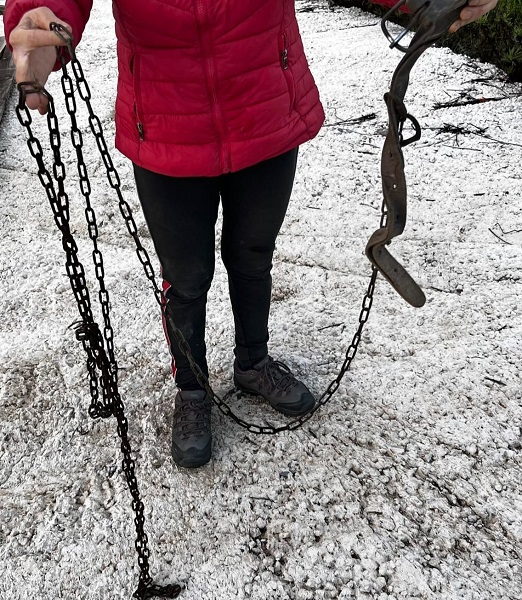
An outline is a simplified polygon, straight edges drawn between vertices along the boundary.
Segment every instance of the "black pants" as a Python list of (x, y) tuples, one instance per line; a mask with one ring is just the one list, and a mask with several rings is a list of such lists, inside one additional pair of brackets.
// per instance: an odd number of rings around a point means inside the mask
[[(242, 368), (250, 368), (267, 354), (268, 326), (272, 282), (271, 277), (272, 259), (276, 240), (287, 209), (294, 180), (298, 148), (284, 154), (240, 171), (213, 178), (194, 177), (176, 178), (162, 175), (134, 166), (138, 194), (161, 266), (166, 300), (171, 306), (174, 323), (182, 332), (198, 365), (207, 376), (205, 325), (207, 294), (213, 278), (215, 265), (215, 228), (220, 198), (223, 209), (223, 223), (221, 241), (221, 256), (228, 274), (229, 290), (235, 325), (235, 354)], [(164, 318), (164, 325), (171, 352), (173, 369), (178, 387), (183, 390), (200, 388), (186, 359), (181, 352), (168, 322)]]

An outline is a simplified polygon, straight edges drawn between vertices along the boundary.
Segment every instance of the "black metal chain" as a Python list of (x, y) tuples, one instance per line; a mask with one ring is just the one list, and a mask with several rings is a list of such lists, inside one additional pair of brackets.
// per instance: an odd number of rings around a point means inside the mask
[[(132, 498), (132, 507), (135, 513), (136, 539), (135, 543), (140, 571), (139, 585), (132, 598), (143, 599), (153, 597), (176, 598), (182, 589), (179, 585), (161, 586), (154, 585), (150, 576), (148, 560), (150, 555), (147, 537), (144, 531), (144, 507), (140, 497), (128, 436), (128, 423), (124, 413), (124, 406), (118, 391), (118, 369), (114, 353), (113, 329), (111, 325), (109, 295), (104, 282), (104, 268), (102, 255), (98, 247), (98, 230), (95, 212), (90, 202), (91, 186), (83, 155), (83, 137), (77, 122), (76, 91), (87, 108), (89, 125), (105, 167), (109, 184), (116, 192), (120, 211), (128, 231), (136, 246), (136, 253), (160, 307), (171, 328), (181, 351), (186, 357), (199, 384), (206, 390), (221, 413), (253, 434), (275, 434), (299, 428), (329, 401), (338, 388), (356, 355), (371, 308), (378, 271), (374, 266), (362, 304), (357, 329), (345, 354), (344, 361), (336, 378), (329, 384), (312, 411), (280, 427), (250, 423), (234, 413), (226, 401), (237, 390), (232, 390), (222, 399), (213, 392), (208, 379), (194, 360), (188, 343), (174, 321), (171, 308), (156, 280), (154, 270), (147, 250), (142, 245), (130, 206), (123, 196), (119, 176), (115, 168), (106, 143), (101, 122), (92, 107), (90, 90), (74, 50), (72, 36), (63, 26), (53, 23), (50, 27), (66, 45), (74, 78), (70, 77), (63, 51), (58, 52), (61, 61), (62, 73), (61, 83), (71, 124), (71, 140), (76, 152), (80, 189), (85, 201), (85, 213), (89, 236), (93, 244), (92, 257), (99, 288), (98, 296), (104, 323), (103, 335), (93, 317), (84, 269), (78, 257), (78, 249), (69, 227), (69, 199), (64, 187), (65, 170), (60, 151), (61, 143), (59, 129), (52, 96), (41, 86), (33, 82), (18, 83), (20, 97), (16, 110), (17, 117), (28, 134), (28, 147), (38, 166), (38, 177), (46, 192), (56, 224), (62, 235), (62, 245), (67, 257), (66, 268), (82, 320), (75, 324), (76, 336), (86, 352), (91, 398), (89, 413), (92, 418), (116, 416), (123, 457), (123, 469)], [(45, 165), (41, 144), (31, 130), (32, 117), (26, 105), (26, 96), (33, 93), (43, 94), (48, 100), (47, 122), (53, 158), (52, 177)], [(381, 226), (386, 222), (386, 211), (383, 203)], [(102, 401), (99, 397), (99, 386), (102, 392)], [(53, 176), (58, 189), (57, 194), (53, 181)]]
[[(117, 421), (117, 431), (121, 441), (122, 466), (131, 496), (136, 534), (135, 544), (140, 572), (138, 586), (132, 597), (141, 600), (154, 597), (176, 598), (182, 590), (178, 584), (159, 586), (154, 584), (149, 572), (150, 553), (147, 536), (144, 530), (144, 506), (140, 496), (128, 435), (128, 423), (124, 410), (124, 406), (118, 391), (117, 364), (114, 355), (113, 332), (110, 320), (109, 296), (104, 283), (103, 259), (97, 244), (98, 233), (95, 214), (90, 203), (90, 187), (82, 151), (82, 137), (77, 125), (75, 115), (76, 108), (74, 98), (72, 81), (68, 75), (65, 61), (62, 57), (62, 86), (66, 97), (67, 109), (71, 117), (71, 138), (77, 154), (81, 190), (86, 202), (85, 214), (94, 248), (92, 256), (99, 287), (99, 299), (104, 321), (103, 336), (94, 320), (83, 266), (78, 257), (78, 249), (69, 225), (69, 199), (64, 187), (65, 169), (60, 153), (61, 139), (52, 97), (40, 86), (31, 81), (18, 84), (20, 96), (16, 111), (19, 121), (28, 133), (28, 147), (38, 166), (38, 176), (45, 190), (54, 215), (55, 222), (62, 235), (62, 245), (66, 255), (66, 269), (82, 320), (75, 325), (77, 339), (81, 342), (87, 354), (87, 367), (89, 375), (91, 402), (89, 413), (92, 418), (115, 416)], [(38, 93), (46, 96), (48, 103), (47, 121), (49, 130), (50, 144), (54, 157), (52, 177), (45, 165), (41, 144), (31, 129), (32, 117), (26, 105), (27, 94)], [(98, 387), (101, 387), (103, 401), (99, 400)], [(56, 193), (53, 177), (58, 189)]]

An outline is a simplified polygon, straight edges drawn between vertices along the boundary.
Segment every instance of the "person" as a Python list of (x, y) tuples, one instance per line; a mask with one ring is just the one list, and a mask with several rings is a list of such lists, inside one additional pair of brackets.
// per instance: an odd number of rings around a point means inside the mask
[[(319, 94), (305, 56), (295, 12), (295, 0), (151, 0), (145, 8), (143, 0), (114, 0), (119, 74), (116, 103), (116, 147), (132, 161), (137, 192), (161, 267), (164, 294), (176, 326), (183, 334), (198, 365), (208, 377), (205, 338), (206, 300), (214, 272), (215, 227), (220, 201), (222, 206), (221, 256), (227, 272), (235, 332), (234, 383), (239, 389), (261, 396), (284, 415), (304, 415), (314, 407), (315, 397), (284, 363), (273, 359), (268, 351), (268, 324), (271, 296), (271, 271), (275, 242), (287, 210), (294, 180), (299, 146), (317, 135), (325, 118)], [(7, 0), (4, 18), (6, 38), (12, 50), (17, 82), (35, 81), (44, 86), (52, 70), (57, 68), (56, 47), (64, 44), (49, 27), (53, 21), (67, 27), (77, 45), (90, 15), (93, 0)], [(172, 368), (178, 390), (174, 402), (172, 434), (172, 457), (179, 466), (192, 468), (203, 465), (211, 459), (211, 399), (197, 380), (174, 335), (169, 320), (163, 315), (165, 332), (172, 357)], [(452, 30), (481, 16), (496, 4), (496, 0), (470, 0)], [(27, 106), (45, 115), (48, 103), (44, 95), (31, 94), (27, 98)]]

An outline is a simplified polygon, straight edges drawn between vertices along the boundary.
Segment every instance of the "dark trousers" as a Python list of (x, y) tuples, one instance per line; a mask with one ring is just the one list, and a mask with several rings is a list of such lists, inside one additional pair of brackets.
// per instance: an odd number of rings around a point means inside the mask
[[(271, 277), (272, 259), (276, 240), (288, 206), (294, 179), (298, 148), (240, 171), (211, 178), (196, 177), (176, 178), (162, 175), (134, 166), (138, 194), (161, 266), (166, 300), (169, 304), (175, 325), (183, 334), (199, 367), (208, 376), (205, 340), (205, 325), (207, 294), (213, 278), (215, 265), (215, 227), (220, 199), (222, 203), (223, 221), (221, 240), (221, 256), (228, 274), (229, 291), (235, 326), (235, 354), (242, 368), (250, 368), (267, 355), (268, 325), (272, 282)], [(200, 388), (173, 334), (168, 320), (163, 321), (173, 360), (172, 365), (178, 387), (183, 390)]]

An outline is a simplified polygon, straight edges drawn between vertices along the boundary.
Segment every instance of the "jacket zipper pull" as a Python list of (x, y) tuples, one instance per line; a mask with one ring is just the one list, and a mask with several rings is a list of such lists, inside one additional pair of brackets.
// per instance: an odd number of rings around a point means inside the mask
[(281, 54), (282, 64), (283, 69), (286, 70), (288, 69), (288, 54), (287, 43), (286, 34), (283, 34), (283, 50)]
[(144, 141), (144, 132), (143, 125), (140, 121), (139, 123), (138, 121), (137, 126), (140, 141)]
[(282, 53), (282, 61), (283, 69), (286, 70), (288, 69), (288, 52), (286, 48), (285, 48)]

